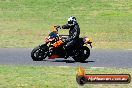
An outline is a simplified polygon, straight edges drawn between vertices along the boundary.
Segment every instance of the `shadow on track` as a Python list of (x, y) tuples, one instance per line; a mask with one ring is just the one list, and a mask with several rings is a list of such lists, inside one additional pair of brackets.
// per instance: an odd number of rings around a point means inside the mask
[(94, 62), (96, 61), (88, 61), (80, 62), (76, 62), (73, 60), (57, 60), (53, 61), (49, 60), (44, 60), (42, 61), (54, 62), (59, 62), (72, 63), (85, 63)]

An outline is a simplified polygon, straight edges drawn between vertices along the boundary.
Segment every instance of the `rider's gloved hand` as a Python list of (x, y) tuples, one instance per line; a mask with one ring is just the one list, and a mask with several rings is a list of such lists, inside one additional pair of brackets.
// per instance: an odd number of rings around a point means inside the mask
[(60, 25), (56, 25), (57, 28), (61, 29), (61, 26)]
[(63, 43), (66, 43), (66, 39), (64, 38), (62, 38)]

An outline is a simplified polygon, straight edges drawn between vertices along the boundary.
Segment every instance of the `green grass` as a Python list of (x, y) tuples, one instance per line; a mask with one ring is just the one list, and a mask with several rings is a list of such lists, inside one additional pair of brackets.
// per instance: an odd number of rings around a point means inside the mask
[[(83, 86), (79, 86), (76, 81), (77, 67), (56, 67), (48, 66), (27, 66), (9, 65), (0, 65), (0, 88), (98, 88), (96, 87), (101, 88), (130, 88), (132, 87), (132, 83), (128, 84), (87, 84)], [(128, 72), (131, 76), (132, 74), (131, 68), (91, 68), (87, 67), (89, 68), (84, 68), (86, 69), (86, 73), (93, 74), (128, 74)]]
[[(132, 0), (77, 0), (79, 1), (73, 0), (0, 0), (0, 47), (34, 47), (38, 45), (39, 44), (43, 43), (43, 37), (47, 36), (50, 31), (52, 25), (56, 24), (60, 24), (61, 25), (66, 23), (67, 22), (67, 18), (72, 15), (76, 16), (81, 29), (81, 36), (89, 36), (93, 37), (94, 47), (97, 48), (132, 48)], [(67, 30), (63, 31), (59, 33), (66, 34), (64, 33), (69, 30)]]

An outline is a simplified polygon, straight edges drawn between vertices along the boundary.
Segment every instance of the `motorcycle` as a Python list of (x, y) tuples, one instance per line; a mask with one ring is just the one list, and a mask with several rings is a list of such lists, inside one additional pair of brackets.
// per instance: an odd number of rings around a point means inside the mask
[(59, 27), (58, 26), (54, 26), (53, 29), (53, 30), (49, 35), (49, 36), (45, 38), (45, 43), (41, 45), (40, 45), (33, 49), (31, 53), (31, 58), (32, 56), (33, 61), (41, 61), (45, 59), (47, 57), (49, 58), (47, 59), (63, 58), (67, 59), (69, 57), (72, 57), (76, 62), (82, 62), (86, 60), (90, 55), (90, 49), (85, 45), (90, 45), (92, 49), (92, 38), (85, 37), (83, 38), (79, 38), (77, 39), (75, 44), (68, 50), (70, 51), (66, 51), (71, 53), (68, 53), (68, 56), (67, 58), (64, 57), (66, 57), (66, 53), (63, 48), (63, 46), (66, 44), (62, 41), (67, 37), (65, 37), (62, 35), (58, 35), (58, 31)]

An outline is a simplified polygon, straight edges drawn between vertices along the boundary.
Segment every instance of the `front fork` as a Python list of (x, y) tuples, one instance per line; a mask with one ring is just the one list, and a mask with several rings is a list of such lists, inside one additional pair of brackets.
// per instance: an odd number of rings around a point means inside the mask
[(46, 43), (44, 44), (39, 45), (40, 49), (44, 52), (47, 52), (48, 55), (49, 51), (49, 48)]
[(44, 50), (48, 50), (48, 47), (46, 42), (45, 44), (43, 44), (39, 45), (40, 49)]

